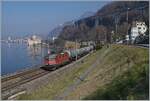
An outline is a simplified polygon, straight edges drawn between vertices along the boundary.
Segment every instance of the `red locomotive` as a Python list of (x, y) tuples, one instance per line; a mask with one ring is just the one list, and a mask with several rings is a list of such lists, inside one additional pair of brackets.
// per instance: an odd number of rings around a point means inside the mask
[(54, 54), (49, 54), (49, 55), (45, 57), (44, 62), (45, 65), (44, 68), (50, 70), (54, 70), (59, 67), (60, 67), (65, 64), (67, 64), (67, 63), (72, 61), (78, 59), (87, 54), (91, 51), (93, 50), (93, 46), (87, 46), (89, 47), (85, 47), (78, 49), (66, 50), (62, 53)]
[(70, 61), (69, 54), (67, 52), (63, 52), (65, 53), (54, 54), (46, 56), (44, 62), (46, 66), (47, 67), (49, 68), (47, 69), (55, 69), (61, 66), (62, 65), (63, 65), (69, 62)]

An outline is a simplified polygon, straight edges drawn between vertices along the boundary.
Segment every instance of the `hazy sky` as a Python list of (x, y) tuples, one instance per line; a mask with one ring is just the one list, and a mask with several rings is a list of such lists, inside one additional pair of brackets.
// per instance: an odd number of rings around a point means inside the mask
[(95, 12), (103, 6), (109, 2), (100, 1), (90, 2), (83, 2), (79, 1), (77, 2), (70, 1), (72, 2), (56, 2), (52, 1), (42, 2), (43, 1), (37, 2), (28, 2), (30, 1), (22, 2), (15, 1), (11, 2), (5, 1), (6, 2), (2, 2), (2, 38), (8, 37), (8, 35), (13, 36), (24, 36), (30, 34), (41, 34), (46, 35), (55, 27), (60, 24), (64, 23), (64, 22), (73, 20), (79, 18), (80, 16), (86, 12), (90, 11)]

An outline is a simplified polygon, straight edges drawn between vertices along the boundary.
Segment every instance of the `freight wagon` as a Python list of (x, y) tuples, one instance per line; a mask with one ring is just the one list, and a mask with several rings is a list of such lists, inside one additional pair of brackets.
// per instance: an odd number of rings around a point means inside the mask
[(57, 68), (61, 67), (61, 66), (66, 64), (72, 61), (76, 60), (76, 57), (78, 59), (87, 54), (91, 51), (92, 51), (94, 47), (93, 46), (90, 46), (86, 47), (78, 49), (65, 50), (64, 52), (58, 54), (54, 54), (46, 56), (44, 60), (45, 66), (45, 68), (51, 70), (55, 70)]

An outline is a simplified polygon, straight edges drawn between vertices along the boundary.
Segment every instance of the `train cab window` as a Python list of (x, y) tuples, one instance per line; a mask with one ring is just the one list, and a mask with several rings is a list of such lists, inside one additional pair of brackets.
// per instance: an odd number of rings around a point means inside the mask
[(63, 55), (66, 56), (66, 53)]
[(56, 58), (56, 54), (51, 55), (49, 56), (49, 60), (54, 60)]
[(66, 53), (66, 57), (67, 56), (70, 54)]
[(67, 54), (64, 54), (64, 58), (68, 57), (67, 56)]
[(45, 59), (48, 60), (49, 60), (49, 56), (45, 56)]
[(60, 53), (61, 59), (64, 55), (64, 53)]

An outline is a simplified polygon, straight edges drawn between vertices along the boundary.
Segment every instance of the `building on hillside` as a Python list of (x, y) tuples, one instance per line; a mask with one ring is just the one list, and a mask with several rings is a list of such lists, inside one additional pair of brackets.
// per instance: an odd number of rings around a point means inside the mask
[(57, 38), (58, 37), (52, 37), (52, 38), (53, 44)]
[(129, 35), (126, 35), (126, 40), (129, 41)]
[(147, 27), (145, 23), (146, 22), (136, 22), (136, 26), (138, 29), (139, 34), (141, 34), (145, 35), (146, 31), (147, 31)]
[(33, 36), (27, 39), (28, 46), (29, 45), (34, 45), (41, 44), (42, 41), (41, 38), (35, 35), (33, 35)]
[(138, 27), (132, 27), (131, 30), (131, 40), (135, 40), (136, 37), (140, 35), (139, 34)]
[(132, 23), (132, 25), (130, 35), (126, 35), (126, 39), (127, 41), (131, 38), (132, 43), (134, 40), (135, 42), (136, 37), (140, 35), (145, 35), (146, 31), (147, 31), (147, 27), (145, 23), (145, 22), (136, 21)]

